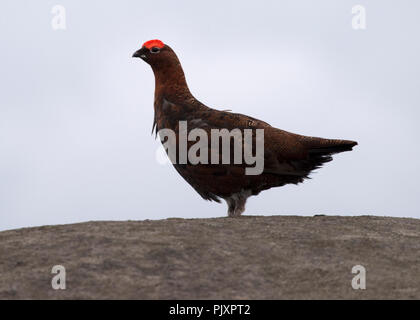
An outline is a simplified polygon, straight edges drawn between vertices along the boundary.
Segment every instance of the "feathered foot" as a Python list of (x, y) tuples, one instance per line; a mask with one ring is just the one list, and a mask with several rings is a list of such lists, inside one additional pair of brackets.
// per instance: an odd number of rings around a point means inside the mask
[(225, 200), (228, 206), (228, 216), (231, 217), (239, 217), (245, 210), (245, 206), (247, 199), (251, 194), (251, 190), (244, 190), (240, 192), (232, 194), (230, 197), (225, 198)]

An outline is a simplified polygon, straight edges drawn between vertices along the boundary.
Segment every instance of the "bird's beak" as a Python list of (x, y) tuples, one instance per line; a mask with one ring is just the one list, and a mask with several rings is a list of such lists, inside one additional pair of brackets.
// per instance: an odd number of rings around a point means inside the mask
[(140, 49), (135, 52), (132, 56), (133, 57), (135, 57), (145, 59), (146, 57), (144, 47)]

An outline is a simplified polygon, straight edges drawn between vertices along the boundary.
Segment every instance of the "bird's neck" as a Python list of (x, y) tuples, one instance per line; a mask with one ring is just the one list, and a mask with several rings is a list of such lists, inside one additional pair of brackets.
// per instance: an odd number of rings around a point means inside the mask
[(164, 65), (152, 67), (155, 77), (155, 97), (163, 97), (173, 102), (173, 103), (180, 102), (185, 99), (189, 99), (193, 97), (188, 87), (184, 73), (181, 65), (177, 58)]

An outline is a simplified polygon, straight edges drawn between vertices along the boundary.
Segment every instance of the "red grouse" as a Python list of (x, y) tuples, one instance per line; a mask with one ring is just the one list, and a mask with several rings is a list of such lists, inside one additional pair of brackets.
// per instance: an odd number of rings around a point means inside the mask
[[(174, 51), (160, 40), (152, 40), (143, 44), (142, 48), (134, 53), (132, 57), (139, 57), (151, 66), (155, 77), (154, 116), (153, 131), (161, 133), (163, 128), (174, 131), (175, 140), (171, 145), (176, 148), (176, 158), (170, 157), (175, 168), (182, 177), (206, 200), (219, 201), (224, 198), (228, 206), (228, 216), (237, 217), (244, 211), (247, 198), (264, 190), (289, 184), (298, 184), (308, 177), (311, 171), (332, 160), (331, 155), (345, 151), (350, 151), (358, 142), (346, 140), (326, 139), (299, 135), (278, 129), (263, 121), (241, 114), (218, 110), (207, 107), (193, 96), (188, 88), (182, 67)], [(209, 138), (216, 129), (221, 132), (224, 128), (229, 134), (236, 130), (246, 138), (246, 132), (252, 132), (251, 140), (239, 142), (244, 149), (239, 156), (244, 156), (247, 146), (256, 144), (262, 139), (257, 133), (258, 129), (263, 129), (263, 152), (262, 156), (263, 166), (259, 173), (247, 174), (248, 164), (243, 161), (233, 161), (236, 145), (230, 142), (235, 140), (234, 135), (228, 136), (228, 162), (224, 161), (223, 146), (210, 140), (204, 143), (208, 150), (200, 149), (197, 155), (202, 159), (207, 157), (210, 161), (192, 161), (189, 157), (194, 144), (203, 138), (201, 134), (206, 132)], [(200, 128), (199, 138), (194, 134), (195, 139), (190, 139), (190, 133)], [(186, 148), (182, 148), (182, 139), (187, 136)], [(185, 152), (188, 156), (187, 161), (181, 161), (181, 156), (185, 160)]]

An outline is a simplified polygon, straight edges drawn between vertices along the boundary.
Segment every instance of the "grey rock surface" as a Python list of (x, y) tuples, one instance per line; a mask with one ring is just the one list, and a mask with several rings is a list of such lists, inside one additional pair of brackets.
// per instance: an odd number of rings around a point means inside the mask
[[(323, 216), (308, 217), (290, 216), (245, 216), (240, 218), (188, 219), (171, 219), (155, 221), (97, 222), (30, 228), (0, 232), (0, 299), (392, 299), (420, 299), (420, 220), (414, 219), (365, 216), (355, 217)], [(52, 275), (51, 270), (54, 265), (63, 265), (66, 269), (66, 290), (54, 290), (51, 286)], [(366, 290), (354, 290), (350, 284), (354, 275), (351, 271), (356, 264), (366, 267)]]

